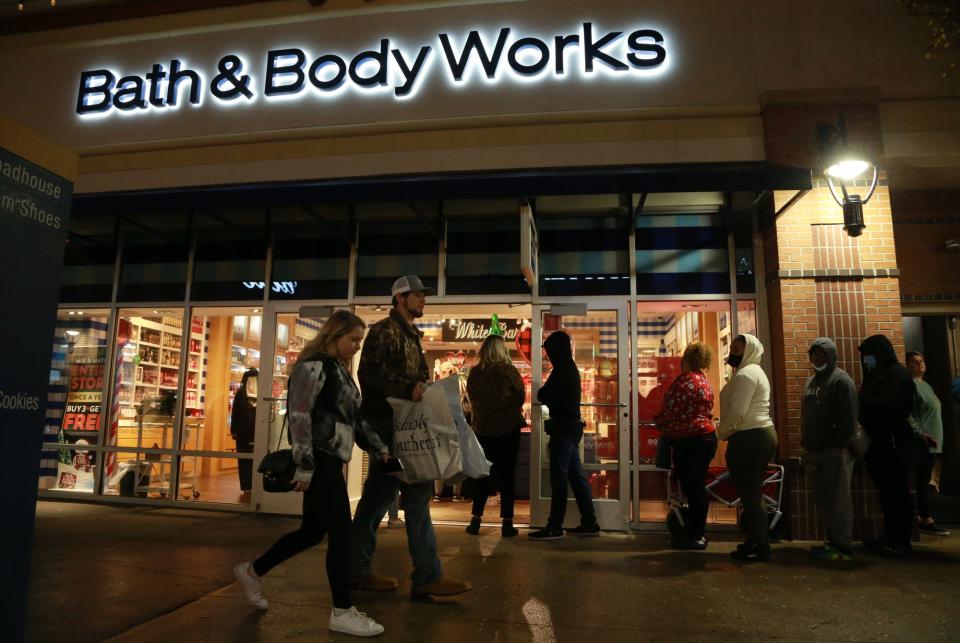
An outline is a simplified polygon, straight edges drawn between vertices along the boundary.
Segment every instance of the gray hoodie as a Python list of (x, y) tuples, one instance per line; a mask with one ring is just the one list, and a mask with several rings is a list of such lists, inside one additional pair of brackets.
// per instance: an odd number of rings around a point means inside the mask
[(858, 393), (854, 382), (844, 370), (837, 367), (837, 348), (830, 338), (818, 338), (811, 344), (808, 354), (817, 348), (823, 349), (827, 356), (826, 367), (807, 379), (802, 407), (802, 429), (801, 444), (807, 451), (821, 452), (831, 448), (841, 448), (847, 446), (855, 433), (858, 414)]

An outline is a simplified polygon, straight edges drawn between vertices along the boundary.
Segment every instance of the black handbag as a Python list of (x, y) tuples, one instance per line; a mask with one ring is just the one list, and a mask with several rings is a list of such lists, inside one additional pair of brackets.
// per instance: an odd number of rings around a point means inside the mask
[(284, 415), (283, 425), (281, 429), (276, 450), (265, 455), (258, 467), (258, 471), (262, 476), (263, 489), (268, 492), (288, 492), (293, 490), (295, 486), (293, 479), (297, 467), (293, 460), (291, 449), (280, 449), (279, 446), (282, 440), (287, 420), (286, 415)]

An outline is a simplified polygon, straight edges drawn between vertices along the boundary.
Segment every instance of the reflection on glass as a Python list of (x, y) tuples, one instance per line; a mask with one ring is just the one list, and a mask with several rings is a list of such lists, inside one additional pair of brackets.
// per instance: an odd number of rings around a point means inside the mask
[[(52, 444), (78, 447), (72, 452), (66, 449), (44, 451), (42, 456), (39, 488), (91, 493), (95, 487), (88, 464), (95, 459), (92, 449), (96, 446), (107, 419), (103, 406), (104, 378), (109, 370), (106, 365), (108, 312), (101, 310), (77, 309), (63, 309), (58, 312), (53, 341), (53, 351), (47, 400), (47, 413), (44, 426), (44, 442), (48, 447)], [(89, 457), (78, 455), (90, 453)]]

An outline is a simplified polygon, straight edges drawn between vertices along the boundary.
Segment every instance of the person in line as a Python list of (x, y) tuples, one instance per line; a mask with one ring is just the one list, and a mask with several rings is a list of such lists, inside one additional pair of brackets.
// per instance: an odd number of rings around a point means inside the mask
[(858, 396), (856, 386), (848, 374), (837, 366), (837, 347), (830, 338), (818, 338), (809, 347), (808, 356), (814, 372), (806, 381), (802, 410), (801, 444), (804, 450), (803, 465), (813, 489), (818, 511), (825, 527), (825, 543), (810, 550), (816, 559), (828, 561), (846, 561), (852, 558), (852, 537), (853, 515), (851, 483), (855, 460), (848, 447), (856, 432), (858, 412)]
[(709, 505), (709, 499), (705, 486), (708, 467), (717, 450), (718, 442), (713, 417), (714, 396), (712, 386), (705, 372), (712, 362), (712, 350), (703, 342), (693, 342), (685, 350), (681, 359), (681, 373), (673, 382), (664, 397), (662, 412), (655, 418), (657, 429), (669, 442), (679, 484), (688, 504), (685, 537), (671, 542), (672, 546), (679, 549), (705, 550), (708, 544), (704, 534)]
[[(466, 385), (457, 368), (452, 362), (448, 361), (441, 362), (436, 370), (436, 380), (444, 379), (448, 377), (455, 376), (459, 378), (458, 383), (460, 387), (461, 396), (461, 401), (466, 400)], [(436, 480), (434, 483), (434, 501), (441, 501), (444, 490), (447, 485), (445, 480)], [(451, 500), (455, 502), (462, 499), (462, 481), (451, 484)], [(465, 414), (468, 409), (464, 408)]]
[(387, 524), (388, 528), (399, 528), (404, 526), (404, 521), (400, 518), (399, 513), (400, 506), (399, 505), (399, 492), (397, 491), (394, 496), (394, 499), (388, 509), (388, 520)]
[(348, 587), (351, 534), (350, 504), (342, 466), (350, 460), (355, 441), (372, 456), (371, 461), (386, 461), (390, 455), (381, 438), (360, 419), (360, 393), (346, 367), (360, 348), (366, 324), (350, 311), (339, 310), (332, 315), (314, 339), (307, 343), (291, 374), (288, 391), (288, 428), (293, 460), (297, 466), (294, 477), (295, 491), (303, 494), (303, 514), (300, 528), (281, 537), (258, 559), (235, 566), (234, 571), (250, 604), (264, 611), (269, 606), (262, 594), (261, 580), (273, 568), (304, 550), (316, 545), (329, 533), (329, 542), (326, 557), (326, 569), (334, 604), (328, 624), (329, 630), (364, 637), (375, 636), (384, 632), (384, 627), (353, 606)]
[(570, 337), (565, 331), (555, 331), (547, 338), (543, 345), (552, 366), (549, 377), (537, 393), (538, 401), (548, 407), (550, 419), (544, 425), (545, 432), (550, 436), (548, 447), (550, 462), (551, 496), (550, 513), (545, 527), (527, 535), (530, 540), (559, 540), (564, 538), (563, 524), (567, 507), (567, 494), (568, 484), (572, 487), (581, 518), (580, 526), (565, 531), (574, 536), (599, 536), (600, 531), (592, 501), (591, 489), (582, 468), (579, 453), (579, 444), (583, 436), (584, 423), (580, 413), (581, 387), (579, 371), (573, 357)]
[[(400, 586), (396, 578), (374, 574), (372, 567), (376, 546), (376, 531), (399, 489), (405, 516), (405, 525), (409, 549), (413, 564), (411, 597), (418, 599), (461, 594), (471, 589), (470, 583), (446, 578), (442, 574), (435, 533), (430, 514), (430, 503), (433, 493), (433, 482), (407, 483), (388, 473), (382, 463), (372, 460), (354, 518), (354, 537), (350, 560), (351, 582), (355, 588), (373, 591), (394, 591)], [(420, 402), (430, 375), (421, 345), (421, 333), (412, 322), (422, 316), (426, 296), (435, 293), (416, 276), (409, 275), (397, 279), (392, 286), (392, 309), (388, 317), (372, 325), (362, 350), (358, 374), (363, 397), (361, 413), (385, 444), (393, 446), (393, 412), (386, 398), (390, 397)]]
[[(239, 387), (234, 396), (231, 414), (230, 430), (231, 436), (235, 441), (237, 453), (253, 453), (255, 429), (258, 369), (252, 368), (244, 372)], [(242, 493), (250, 493), (252, 486), (252, 468), (253, 462), (250, 458), (237, 461), (240, 488)]]
[(864, 546), (885, 556), (897, 558), (909, 555), (912, 551), (913, 504), (909, 492), (909, 477), (913, 459), (913, 431), (910, 421), (916, 395), (916, 385), (906, 368), (899, 362), (894, 348), (888, 338), (882, 335), (872, 335), (859, 346), (864, 375), (859, 398), (859, 420), (870, 440), (864, 458), (867, 469), (879, 494), (883, 519), (883, 531), (881, 537), (864, 540)]
[(931, 481), (935, 463), (942, 453), (943, 427), (940, 401), (933, 389), (923, 378), (926, 371), (925, 357), (919, 352), (907, 352), (906, 357), (906, 366), (914, 381), (917, 391), (913, 411), (910, 417), (910, 424), (914, 431), (915, 473), (916, 502), (920, 531), (930, 534), (941, 536), (949, 535), (949, 531), (942, 529), (935, 521), (930, 512), (929, 501)]
[(764, 350), (760, 341), (754, 335), (744, 334), (734, 338), (727, 362), (736, 372), (720, 394), (720, 416), (718, 431), (720, 439), (727, 441), (726, 463), (742, 503), (742, 524), (748, 538), (730, 554), (737, 560), (755, 560), (769, 562), (771, 555), (766, 507), (762, 495), (762, 486), (767, 464), (774, 458), (777, 447), (777, 436), (769, 411), (770, 389), (768, 378), (759, 364)]
[(525, 391), (520, 373), (513, 365), (505, 341), (501, 335), (489, 334), (478, 351), (478, 363), (470, 372), (466, 383), (472, 416), (472, 428), (476, 434), (486, 456), (492, 464), (490, 475), (477, 481), (474, 493), (471, 522), (465, 531), (473, 535), (478, 535), (491, 484), (494, 480), (501, 491), (500, 514), (502, 522), (501, 533), (503, 537), (515, 537), (519, 532), (513, 525), (514, 509), (515, 471), (521, 436), (521, 428), (526, 425), (522, 410), (525, 397)]

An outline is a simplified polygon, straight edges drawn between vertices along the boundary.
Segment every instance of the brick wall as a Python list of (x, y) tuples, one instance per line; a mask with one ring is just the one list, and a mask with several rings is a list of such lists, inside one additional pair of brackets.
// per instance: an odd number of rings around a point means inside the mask
[[(857, 346), (866, 337), (880, 332), (888, 336), (902, 356), (903, 346), (897, 254), (889, 190), (883, 181), (864, 210), (866, 228), (860, 237), (850, 239), (842, 228), (842, 210), (832, 197), (825, 182), (817, 180), (813, 189), (775, 222), (763, 226), (768, 303), (771, 311), (771, 335), (769, 341), (774, 373), (775, 415), (780, 441), (779, 458), (786, 466), (788, 491), (785, 509), (792, 538), (815, 539), (821, 534), (812, 492), (808, 487), (800, 464), (801, 403), (805, 381), (811, 372), (807, 353), (810, 343), (819, 336), (830, 336), (837, 342), (840, 364), (860, 384), (861, 375)], [(797, 106), (768, 106), (764, 108), (767, 160), (781, 164), (818, 168), (815, 128), (819, 122), (836, 123), (840, 111), (844, 113), (850, 144), (870, 153), (882, 163), (883, 154), (878, 111), (875, 105), (805, 105)], [(853, 486), (856, 514), (855, 538), (874, 536), (882, 523), (875, 491), (859, 464)], [(774, 208), (778, 210), (794, 196), (794, 192), (774, 192)], [(864, 195), (867, 186), (859, 185), (851, 189)]]
[(901, 293), (905, 300), (928, 301), (960, 301), (960, 252), (946, 250), (945, 245), (946, 239), (960, 239), (960, 190), (910, 191), (899, 190), (892, 192), (893, 220), (898, 265), (901, 272)]

